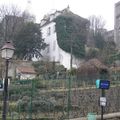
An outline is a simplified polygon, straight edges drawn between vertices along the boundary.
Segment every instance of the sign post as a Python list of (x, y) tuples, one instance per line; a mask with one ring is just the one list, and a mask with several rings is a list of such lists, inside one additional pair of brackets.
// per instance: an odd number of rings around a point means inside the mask
[[(101, 120), (103, 120), (104, 108), (106, 106), (106, 102), (100, 101), (101, 102), (100, 106), (101, 104)], [(101, 94), (102, 97), (105, 97), (105, 91), (106, 90), (102, 89)], [(105, 104), (105, 105), (104, 106), (104, 104)]]
[(108, 89), (109, 89), (110, 85), (110, 81), (106, 80), (102, 80), (98, 79), (97, 81), (96, 79), (96, 88), (101, 89), (101, 95), (100, 99), (101, 113), (101, 120), (103, 120), (104, 108), (106, 105), (107, 101), (105, 95), (105, 90)]

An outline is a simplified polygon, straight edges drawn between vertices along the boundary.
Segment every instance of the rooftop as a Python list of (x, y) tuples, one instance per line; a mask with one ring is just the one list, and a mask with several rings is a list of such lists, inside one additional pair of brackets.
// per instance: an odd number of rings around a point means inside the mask
[(36, 74), (36, 73), (33, 67), (23, 66), (19, 66), (21, 67), (16, 68), (22, 73), (35, 74)]

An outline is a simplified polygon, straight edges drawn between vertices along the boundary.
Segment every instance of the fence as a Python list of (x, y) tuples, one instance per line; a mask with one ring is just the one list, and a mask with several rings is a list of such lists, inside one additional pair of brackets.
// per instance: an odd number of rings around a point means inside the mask
[[(28, 80), (12, 81), (9, 87), (9, 102), (8, 113), (7, 117), (12, 120), (21, 119), (21, 120), (26, 119), (32, 120), (33, 119), (38, 120), (36, 119), (51, 120), (63, 120), (67, 118), (77, 118), (85, 116), (90, 112), (97, 113), (95, 114), (100, 114), (100, 107), (98, 104), (99, 97), (101, 91), (95, 88), (95, 83), (97, 76), (96, 76), (95, 80), (94, 77), (86, 77), (86, 76), (79, 79), (78, 80), (76, 76), (66, 76), (66, 78), (65, 79), (61, 78), (57, 79), (44, 79)], [(106, 113), (115, 112), (120, 112), (120, 98), (119, 91), (120, 93), (119, 79), (117, 75), (117, 83), (115, 78), (114, 80), (113, 78), (114, 82), (112, 82), (112, 79), (110, 79), (112, 84), (110, 90), (106, 90), (106, 96), (108, 100), (107, 107), (106, 105), (105, 111)], [(2, 91), (0, 96), (1, 100), (0, 109), (2, 113)], [(116, 76), (114, 76), (109, 77), (112, 78)]]

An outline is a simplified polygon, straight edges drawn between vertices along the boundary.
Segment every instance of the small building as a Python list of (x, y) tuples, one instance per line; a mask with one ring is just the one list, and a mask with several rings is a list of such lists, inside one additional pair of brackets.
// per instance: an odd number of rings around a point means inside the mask
[(28, 66), (30, 67), (26, 66), (18, 66), (16, 69), (16, 77), (19, 79), (34, 79), (36, 77), (36, 73), (34, 69), (35, 68)]
[(87, 61), (86, 61), (78, 68), (77, 73), (77, 77), (78, 79), (89, 80), (87, 81), (91, 80), (102, 79), (103, 77), (103, 79), (107, 77), (108, 77), (109, 74), (109, 70), (107, 66), (106, 66), (101, 62), (97, 59), (91, 59)]

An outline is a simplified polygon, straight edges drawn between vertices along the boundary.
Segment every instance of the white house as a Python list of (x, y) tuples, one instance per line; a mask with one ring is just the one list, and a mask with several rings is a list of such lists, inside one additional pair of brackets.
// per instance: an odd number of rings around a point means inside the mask
[[(55, 27), (56, 23), (53, 20), (60, 15), (65, 12), (69, 12), (69, 7), (61, 11), (53, 11), (50, 13), (44, 16), (44, 17), (41, 21), (41, 28), (42, 36), (44, 40), (48, 45), (49, 43), (49, 45), (43, 52), (42, 50), (43, 58), (41, 59), (46, 59), (50, 61), (53, 61), (58, 62), (62, 65), (68, 69), (70, 69), (70, 61), (71, 57), (70, 53), (68, 53), (62, 50), (58, 45), (57, 39), (57, 35)], [(73, 56), (73, 60), (72, 58), (73, 62), (72, 62), (73, 64), (72, 65), (73, 67), (77, 67), (79, 62), (81, 61), (77, 59)]]
[(34, 69), (35, 68), (28, 66), (30, 67), (26, 66), (18, 66), (16, 69), (16, 74), (19, 79), (34, 79), (36, 77), (36, 73)]

